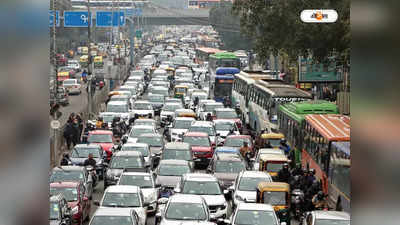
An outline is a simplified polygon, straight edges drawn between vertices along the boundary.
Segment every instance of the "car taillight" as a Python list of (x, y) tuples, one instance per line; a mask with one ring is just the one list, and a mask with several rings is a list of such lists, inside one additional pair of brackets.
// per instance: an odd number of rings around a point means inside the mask
[(80, 86), (75, 85), (74, 88), (78, 88)]

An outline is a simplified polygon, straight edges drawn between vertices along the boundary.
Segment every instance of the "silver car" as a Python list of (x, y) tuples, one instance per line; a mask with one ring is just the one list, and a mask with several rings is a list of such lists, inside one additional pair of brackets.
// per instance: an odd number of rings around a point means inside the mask
[(147, 213), (155, 213), (157, 208), (157, 201), (159, 194), (159, 189), (162, 185), (156, 185), (155, 176), (155, 174), (151, 172), (150, 173), (136, 172), (124, 172), (121, 176), (119, 181), (117, 185), (131, 185), (138, 186), (141, 188), (144, 198), (144, 202), (150, 204), (147, 208)]
[(101, 225), (108, 224), (129, 225), (141, 225), (139, 216), (134, 209), (128, 208), (103, 208), (99, 207), (95, 212), (89, 223), (89, 225)]
[[(279, 225), (279, 221), (272, 206), (268, 204), (246, 203), (240, 203), (237, 207), (233, 214), (232, 214), (230, 219), (223, 221), (227, 224), (238, 225), (248, 224), (255, 225), (266, 225), (264, 224), (273, 225)], [(282, 221), (281, 225), (286, 225), (286, 223)]]
[[(156, 221), (161, 221), (159, 225), (188, 225), (193, 223), (198, 224), (208, 225), (213, 224), (208, 221), (216, 219), (209, 213), (208, 207), (205, 201), (201, 196), (195, 195), (190, 195), (176, 194), (171, 197), (165, 207), (156, 214)], [(165, 199), (160, 199), (161, 204)]]
[(192, 173), (184, 174), (181, 180), (175, 189), (175, 192), (183, 194), (192, 195), (198, 195), (204, 198), (208, 206), (210, 214), (217, 218), (227, 218), (228, 203), (225, 198), (224, 194), (221, 189), (217, 179), (212, 175), (208, 174)]
[(137, 142), (137, 139), (140, 135), (145, 134), (156, 134), (157, 132), (154, 126), (150, 126), (138, 125), (132, 127), (128, 137), (128, 142), (134, 143)]
[(176, 141), (180, 141), (182, 140), (182, 136), (187, 132), (192, 124), (195, 120), (194, 118), (190, 117), (176, 117), (171, 127), (167, 127), (170, 141), (174, 142)]
[(143, 156), (145, 160), (146, 165), (150, 167), (151, 169), (153, 166), (153, 160), (155, 155), (153, 155), (150, 153), (150, 149), (148, 144), (144, 143), (125, 143), (127, 144), (123, 144), (121, 148), (121, 151), (135, 151), (140, 152)]
[(147, 215), (147, 209), (148, 203), (145, 203), (143, 195), (141, 188), (137, 186), (125, 185), (117, 185), (115, 186), (111, 186), (106, 189), (102, 199), (99, 203), (95, 201), (95, 205), (97, 205), (103, 208), (105, 207), (120, 208), (130, 208), (136, 211), (139, 217), (139, 225), (146, 225)]
[(254, 203), (256, 202), (256, 198), (257, 192), (256, 194), (257, 187), (260, 182), (272, 182), (272, 180), (271, 176), (267, 173), (260, 171), (244, 171), (240, 172), (235, 182), (232, 186), (228, 188), (229, 191), (233, 193), (233, 203), (236, 207), (239, 203), (243, 202)]

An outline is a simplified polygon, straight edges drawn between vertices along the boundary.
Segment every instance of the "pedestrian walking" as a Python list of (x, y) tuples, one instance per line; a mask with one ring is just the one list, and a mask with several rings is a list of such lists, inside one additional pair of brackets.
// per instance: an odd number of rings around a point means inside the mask
[(74, 122), (72, 124), (72, 142), (74, 147), (77, 143), (81, 142), (80, 141), (80, 134), (79, 130), (80, 130), (79, 126), (78, 121), (77, 119), (74, 119)]
[(63, 133), (63, 137), (65, 138), (68, 150), (69, 149), (70, 149), (71, 144), (73, 139), (73, 129), (74, 129), (72, 124), (71, 122), (67, 122), (66, 126)]

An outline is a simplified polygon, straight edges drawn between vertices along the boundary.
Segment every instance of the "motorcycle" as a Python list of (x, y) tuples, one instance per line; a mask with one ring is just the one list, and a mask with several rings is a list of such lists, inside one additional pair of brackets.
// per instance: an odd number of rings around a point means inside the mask
[(303, 211), (304, 201), (304, 193), (302, 190), (298, 189), (294, 189), (291, 194), (291, 201), (292, 207), (291, 207), (294, 218), (298, 221), (302, 221), (304, 213)]

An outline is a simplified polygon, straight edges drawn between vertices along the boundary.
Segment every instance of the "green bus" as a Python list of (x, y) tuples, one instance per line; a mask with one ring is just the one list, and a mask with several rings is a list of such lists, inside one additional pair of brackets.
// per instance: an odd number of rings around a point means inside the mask
[(293, 102), (285, 104), (279, 106), (278, 115), (278, 125), (280, 130), (284, 135), (291, 147), (291, 148), (295, 150), (295, 164), (301, 163), (301, 155), (303, 144), (302, 136), (303, 129), (305, 125), (305, 116), (309, 114), (339, 114), (339, 110), (337, 105), (333, 103), (327, 101), (319, 100), (313, 100), (311, 101)]
[[(240, 70), (240, 59), (234, 53), (230, 52), (219, 52), (209, 56), (209, 72), (210, 76), (215, 76), (217, 68), (221, 67), (225, 67), (236, 68)], [(212, 81), (213, 79), (214, 81), (215, 77), (210, 77)]]

